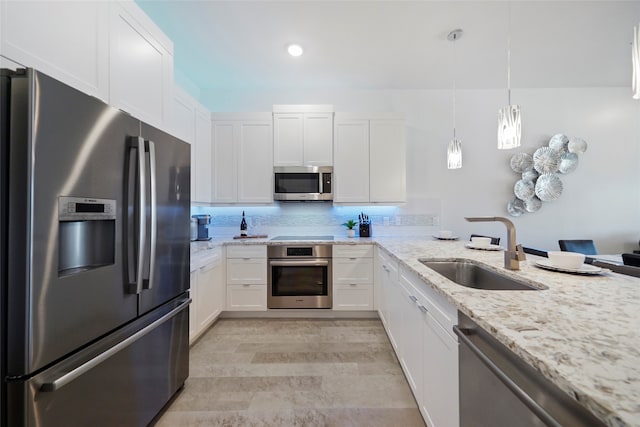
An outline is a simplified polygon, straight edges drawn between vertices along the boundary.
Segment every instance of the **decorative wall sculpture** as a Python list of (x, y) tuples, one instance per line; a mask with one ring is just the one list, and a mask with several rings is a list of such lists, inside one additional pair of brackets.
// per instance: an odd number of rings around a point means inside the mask
[(526, 153), (518, 153), (512, 156), (510, 163), (511, 169), (515, 172), (521, 174), (521, 178), (514, 185), (515, 198), (507, 204), (507, 212), (512, 216), (517, 216), (538, 211), (541, 207), (543, 202), (553, 201), (559, 198), (563, 190), (563, 186), (560, 176), (574, 171), (578, 165), (578, 155), (584, 153), (587, 148), (587, 143), (581, 138), (569, 138), (563, 134), (556, 134), (549, 141), (548, 146), (544, 146), (536, 150), (533, 155)]

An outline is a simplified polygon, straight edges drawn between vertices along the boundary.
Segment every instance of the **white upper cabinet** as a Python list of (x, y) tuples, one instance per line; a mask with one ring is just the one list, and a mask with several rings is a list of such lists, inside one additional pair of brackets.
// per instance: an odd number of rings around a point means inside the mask
[(265, 119), (263, 120), (244, 120), (239, 125), (238, 154), (238, 202), (261, 203), (273, 203), (273, 169), (272, 127), (271, 120)]
[(369, 120), (354, 120), (338, 118), (340, 114), (336, 114), (334, 148), (335, 154), (334, 177), (334, 202), (356, 203), (361, 202), (369, 202)]
[(274, 131), (274, 166), (333, 166), (333, 107), (329, 105), (274, 105), (273, 123)]
[(360, 114), (347, 113), (336, 113), (334, 131), (334, 203), (401, 203), (406, 201), (406, 157), (405, 122), (401, 115), (394, 113)]
[(193, 98), (179, 86), (175, 86), (173, 92), (173, 101), (169, 124), (169, 131), (177, 137), (191, 144), (191, 201), (206, 203), (211, 201), (211, 157), (211, 127), (210, 112)]
[(24, 67), (33, 67), (83, 92), (107, 102), (109, 98), (109, 45), (108, 41), (109, 27), (109, 2), (87, 1), (0, 1), (0, 54)]
[(192, 201), (201, 202), (210, 202), (212, 198), (211, 186), (212, 182), (212, 149), (211, 145), (212, 133), (212, 127), (209, 110), (199, 105), (196, 105), (195, 112), (195, 140), (192, 146), (192, 160), (191, 164), (192, 170)]
[(109, 70), (110, 82), (110, 104), (154, 126), (165, 129), (170, 128), (171, 124), (170, 115), (172, 110), (173, 72), (173, 44), (144, 13), (134, 2), (111, 2), (111, 22), (109, 46), (110, 52)]
[(212, 113), (212, 203), (248, 203), (267, 204), (273, 202), (273, 138), (272, 117), (270, 113)]
[[(195, 137), (195, 112), (196, 102), (191, 96), (178, 86), (175, 86), (173, 92), (173, 99), (172, 108), (168, 125), (170, 133), (188, 143), (193, 144)], [(193, 165), (193, 157), (192, 162)]]
[(377, 119), (370, 121), (370, 143), (369, 147), (370, 177), (370, 202), (400, 203), (406, 201), (406, 158), (405, 125), (404, 119)]
[(273, 121), (274, 127), (274, 166), (301, 166), (303, 163), (303, 137), (304, 133), (303, 122), (303, 114), (285, 113), (274, 113)]

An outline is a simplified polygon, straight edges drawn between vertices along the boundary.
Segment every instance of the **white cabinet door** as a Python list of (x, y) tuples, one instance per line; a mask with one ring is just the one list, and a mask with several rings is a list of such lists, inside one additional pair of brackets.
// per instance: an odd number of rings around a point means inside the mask
[(237, 201), (237, 169), (235, 153), (235, 140), (234, 133), (236, 132), (234, 122), (230, 121), (212, 121), (212, 145), (211, 152), (212, 158), (211, 162), (212, 168), (211, 175), (212, 173), (212, 202), (225, 203), (232, 203)]
[(418, 307), (418, 303), (417, 292), (408, 280), (404, 273), (404, 269), (401, 269), (399, 280), (401, 321), (402, 325), (400, 329), (402, 334), (400, 353), (400, 361), (409, 384), (417, 400), (419, 400), (422, 394), (422, 382), (423, 354), (422, 313)]
[(348, 310), (352, 311), (367, 310), (373, 310), (373, 284), (364, 284), (353, 283), (349, 284), (334, 284), (333, 289), (333, 310)]
[(213, 113), (212, 118), (212, 198), (213, 203), (256, 203), (267, 204), (273, 202), (273, 138), (272, 115), (268, 113)]
[[(169, 125), (170, 133), (190, 144), (193, 144), (195, 139), (195, 110), (196, 102), (191, 96), (179, 87), (175, 85), (173, 92), (171, 118)], [(194, 151), (192, 146), (192, 156)], [(192, 165), (194, 160), (192, 157)]]
[(173, 45), (134, 2), (110, 2), (111, 11), (109, 68), (110, 84), (110, 104), (154, 126), (164, 129), (170, 128), (169, 119), (173, 88)]
[(199, 289), (198, 284), (198, 270), (190, 272), (190, 297), (192, 301), (189, 307), (189, 339), (191, 344), (199, 334), (199, 328), (200, 322), (198, 316), (199, 311), (196, 306), (199, 299), (199, 295), (198, 293)]
[(25, 67), (33, 67), (83, 92), (96, 97), (105, 102), (109, 102), (109, 2), (82, 1), (0, 1), (0, 53), (5, 57)]
[(238, 152), (238, 202), (247, 203), (273, 203), (273, 176), (272, 157), (273, 153), (272, 136), (272, 127), (270, 121), (244, 121), (237, 124), (239, 131)]
[(212, 151), (211, 142), (212, 136), (211, 131), (212, 129), (209, 111), (196, 104), (195, 113), (195, 139), (192, 145), (192, 152), (193, 156), (191, 165), (192, 169), (192, 201), (201, 202), (211, 202), (212, 164)]
[(373, 260), (370, 258), (338, 258), (334, 257), (332, 266), (333, 268), (333, 283), (342, 285), (363, 284), (373, 284)]
[(223, 271), (222, 260), (218, 259), (208, 265), (201, 267), (198, 273), (198, 302), (197, 306), (200, 314), (198, 317), (200, 331), (204, 332), (221, 313), (221, 306), (224, 301), (217, 300), (220, 296), (219, 288), (226, 286), (222, 273)]
[(274, 166), (301, 166), (303, 163), (304, 115), (301, 113), (274, 113), (273, 117), (274, 135)]
[(386, 330), (394, 351), (398, 352), (399, 338), (399, 332), (401, 325), (401, 315), (398, 304), (400, 297), (400, 292), (398, 288), (398, 267), (397, 262), (393, 261), (390, 257), (385, 256), (381, 250), (380, 257), (382, 272), (381, 283), (382, 281), (382, 297), (380, 311), (382, 316), (386, 321)]
[(334, 129), (334, 184), (335, 188), (334, 195), (334, 202), (352, 203), (357, 202), (369, 202), (369, 120), (339, 120), (337, 114)]
[(267, 285), (255, 285), (246, 284), (242, 285), (227, 285), (227, 310), (232, 311), (263, 311), (267, 310)]
[(303, 166), (333, 166), (333, 113), (304, 113), (303, 135)]
[(422, 318), (423, 326), (423, 376), (422, 380), (423, 386), (422, 398), (418, 399), (420, 409), (428, 425), (433, 426), (459, 427), (458, 345), (457, 341), (446, 332), (430, 313), (425, 313)]
[(406, 201), (406, 160), (405, 125), (403, 120), (370, 120), (370, 151), (369, 155), (370, 165), (370, 202), (378, 202), (397, 203)]

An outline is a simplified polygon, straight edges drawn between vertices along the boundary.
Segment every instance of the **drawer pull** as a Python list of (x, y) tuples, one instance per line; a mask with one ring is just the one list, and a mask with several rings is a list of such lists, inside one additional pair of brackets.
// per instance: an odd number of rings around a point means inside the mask
[(427, 314), (428, 312), (428, 310), (423, 306), (419, 304), (418, 303), (418, 307), (422, 313)]
[(412, 302), (417, 303), (417, 298), (415, 296), (411, 295), (410, 294), (409, 298)]

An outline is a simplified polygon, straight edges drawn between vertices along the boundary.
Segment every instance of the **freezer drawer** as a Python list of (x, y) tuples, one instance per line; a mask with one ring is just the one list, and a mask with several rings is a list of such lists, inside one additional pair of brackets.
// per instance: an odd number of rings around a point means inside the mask
[[(58, 364), (25, 382), (10, 383), (8, 393), (9, 419), (7, 425), (27, 427), (90, 426), (146, 426), (183, 384), (188, 375), (188, 299), (182, 299), (162, 307), (119, 332), (116, 340), (101, 353), (95, 346), (76, 356)], [(71, 380), (65, 375), (88, 362), (89, 369)], [(103, 360), (93, 366), (96, 357)]]

